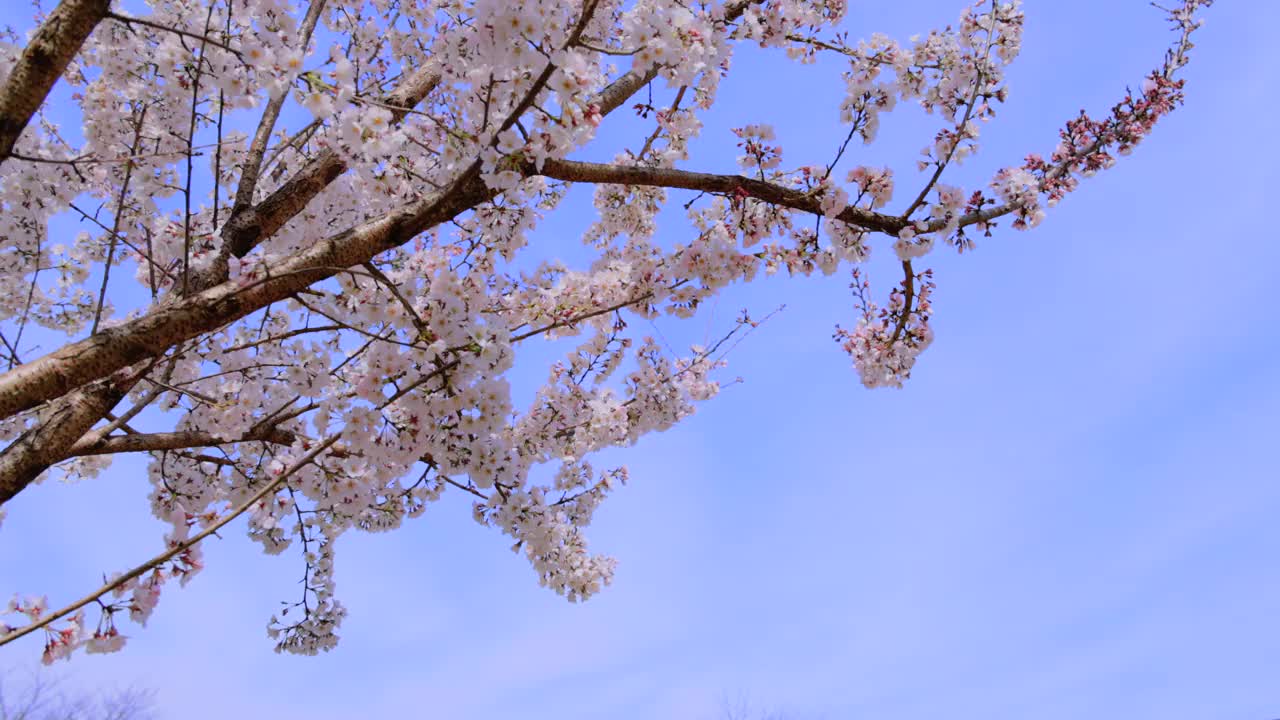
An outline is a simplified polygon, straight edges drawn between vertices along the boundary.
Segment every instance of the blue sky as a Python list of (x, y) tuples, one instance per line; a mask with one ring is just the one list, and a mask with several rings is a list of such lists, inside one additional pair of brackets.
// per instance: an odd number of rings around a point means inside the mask
[[(164, 717), (351, 717), (712, 719), (726, 693), (804, 717), (907, 720), (974, 719), (1270, 720), (1280, 716), (1280, 530), (1274, 520), (1280, 494), (1273, 456), (1280, 419), (1280, 337), (1269, 290), (1280, 256), (1270, 224), (1278, 175), (1274, 139), (1280, 65), (1265, 49), (1280, 20), (1277, 4), (1236, 0), (1211, 7), (1187, 76), (1189, 101), (1115, 169), (1086, 182), (1031, 233), (999, 232), (962, 257), (936, 252), (935, 339), (905, 390), (865, 391), (830, 335), (835, 324), (855, 321), (845, 277), (763, 281), (728, 292), (711, 324), (725, 327), (739, 308), (788, 307), (734, 352), (728, 374), (745, 378), (679, 427), (607, 457), (630, 465), (632, 482), (602, 507), (590, 532), (595, 547), (620, 559), (615, 586), (583, 605), (571, 605), (544, 589), (502, 536), (472, 523), (464, 500), (449, 497), (396, 534), (345, 536), (339, 543), (337, 590), (350, 611), (337, 651), (315, 659), (274, 655), (263, 628), (279, 600), (293, 597), (301, 568), (295, 556), (265, 557), (237, 531), (206, 547), (208, 569), (184, 591), (168, 590), (150, 624), (121, 655), (78, 657), (54, 672), (83, 688), (132, 683), (154, 687)], [(1024, 54), (1010, 70), (1011, 95), (964, 174), (978, 179), (1030, 152), (1051, 150), (1060, 124), (1082, 107), (1102, 113), (1155, 64), (1169, 37), (1158, 12), (1138, 0), (1028, 0)], [(163, 530), (146, 509), (144, 464), (126, 457), (99, 479), (71, 486), (50, 482), (15, 499), (0, 535), (0, 591), (47, 592), (55, 605), (80, 595), (101, 575), (154, 553)], [(765, 53), (742, 53), (694, 150), (693, 169), (728, 170), (735, 148), (727, 127), (753, 122), (775, 123), (789, 164), (826, 161), (838, 139), (839, 66), (801, 67)], [(846, 27), (856, 36), (880, 29), (902, 37), (956, 20), (959, 1), (854, 1)], [(904, 108), (886, 117), (879, 144), (851, 150), (858, 164), (895, 163), (901, 188), (937, 120)], [(586, 196), (577, 198), (542, 229), (541, 246), (575, 258), (575, 237), (590, 220)], [(0, 649), (0, 667), (25, 667), (40, 651), (35, 640)], [(701, 335), (705, 319), (661, 328), (671, 338)], [(603, 134), (601, 158), (631, 136)], [(26, 0), (0, 0), (13, 13), (28, 14)], [(684, 227), (672, 220), (661, 231), (674, 242)], [(893, 280), (872, 262), (882, 295)], [(539, 380), (546, 366), (531, 365), (525, 381)]]

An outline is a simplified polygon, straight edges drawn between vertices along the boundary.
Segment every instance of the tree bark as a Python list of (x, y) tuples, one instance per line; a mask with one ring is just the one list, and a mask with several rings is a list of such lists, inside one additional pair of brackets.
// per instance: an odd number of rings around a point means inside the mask
[(118, 382), (113, 378), (106, 378), (82, 388), (58, 400), (47, 416), (13, 442), (0, 453), (0, 506), (5, 503), (33, 481), (53, 464), (66, 458), (87, 427), (91, 426), (123, 398), (132, 382)]
[(10, 157), (19, 136), (27, 126), (32, 116), (44, 102), (51, 89), (88, 36), (108, 12), (109, 0), (63, 0), (41, 25), (20, 57), (0, 91), (0, 164)]

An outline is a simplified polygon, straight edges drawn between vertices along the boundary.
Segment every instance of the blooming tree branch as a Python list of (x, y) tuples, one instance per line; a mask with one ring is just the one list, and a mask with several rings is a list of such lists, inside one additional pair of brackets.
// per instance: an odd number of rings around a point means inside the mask
[[(614, 561), (590, 552), (584, 535), (595, 508), (627, 478), (625, 468), (595, 468), (591, 454), (671, 427), (717, 393), (724, 352), (759, 322), (744, 314), (719, 341), (678, 353), (633, 329), (633, 318), (690, 317), (727, 286), (773, 273), (853, 272), (857, 325), (835, 335), (866, 386), (901, 386), (930, 342), (934, 280), (924, 261), (941, 244), (965, 252), (1007, 216), (1015, 229), (1031, 228), (1081, 180), (1133, 149), (1184, 97), (1180, 77), (1205, 0), (1187, 0), (1167, 11), (1177, 35), (1162, 64), (1100, 120), (1083, 114), (1067, 123), (1055, 150), (996, 171), (987, 187), (948, 185), (948, 170), (977, 152), (981, 126), (1008, 97), (1003, 70), (1019, 54), (1023, 17), (1017, 2), (982, 0), (963, 10), (960, 22), (903, 44), (877, 34), (857, 44), (838, 31), (844, 0), (746, 0), (682, 3), (665, 0), (424, 0), (410, 4), (313, 0), (294, 9), (272, 0), (148, 0), (149, 13), (124, 15), (105, 2), (64, 0), (23, 47), (0, 41), (0, 354), (7, 362), (0, 384), (0, 507), (50, 474), (92, 478), (119, 453), (149, 453), (152, 510), (169, 528), (166, 549), (58, 612), (40, 598), (14, 599), (0, 645), (42, 631), (46, 660), (122, 647), (121, 618), (145, 625), (169, 579), (189, 580), (201, 567), (199, 543), (239, 517), (268, 554), (300, 546), (302, 596), (267, 624), (277, 650), (307, 654), (331, 649), (345, 612), (333, 589), (334, 544), (345, 531), (387, 531), (420, 514), (445, 491), (470, 495), (475, 520), (507, 534), (546, 586), (574, 601), (592, 596), (612, 579)], [(735, 171), (689, 168), (689, 148), (739, 47), (774, 49), (803, 64), (824, 53), (845, 64), (833, 158), (789, 165), (770, 126), (747, 122), (732, 132), (740, 154)], [(851, 141), (874, 142), (882, 118), (900, 102), (916, 103), (943, 121), (916, 163), (922, 179), (895, 211), (895, 169), (849, 163)], [(574, 185), (591, 185), (597, 216), (582, 235), (593, 259), (574, 269), (529, 246), (528, 237)], [(530, 399), (514, 397), (507, 379), (523, 342), (573, 339)], [(636, 142), (607, 163), (570, 160), (608, 122), (638, 129)], [(69, 85), (83, 140), (69, 141), (42, 110), (59, 75)], [(903, 273), (895, 289), (877, 303), (862, 265), (877, 245), (893, 253)], [(659, 239), (656, 219), (677, 194), (690, 224), (679, 243)], [(51, 237), (50, 224), (66, 213), (92, 228), (72, 238)], [(531, 469), (555, 464), (554, 479), (535, 481)], [(92, 631), (83, 611), (94, 606), (100, 618)], [(41, 355), (55, 332), (66, 342)]]

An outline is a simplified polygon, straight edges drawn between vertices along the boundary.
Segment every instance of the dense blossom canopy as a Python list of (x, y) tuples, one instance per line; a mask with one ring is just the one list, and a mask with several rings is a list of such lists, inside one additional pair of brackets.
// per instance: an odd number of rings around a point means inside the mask
[[(1007, 98), (1004, 69), (1019, 53), (1023, 17), (1017, 1), (979, 0), (954, 25), (900, 42), (878, 34), (856, 43), (837, 30), (846, 0), (297, 0), (152, 0), (142, 3), (65, 0), (24, 39), (10, 32), (0, 45), (0, 359), (8, 368), (0, 377), (0, 504), (45, 476), (94, 477), (117, 452), (149, 452), (152, 511), (171, 526), (164, 551), (56, 612), (41, 597), (15, 597), (0, 642), (43, 631), (46, 660), (122, 647), (124, 618), (145, 625), (167, 582), (184, 583), (202, 568), (200, 541), (239, 517), (268, 554), (299, 546), (306, 569), (301, 597), (269, 622), (278, 650), (310, 654), (333, 647), (345, 611), (333, 592), (334, 542), (346, 530), (392, 530), (448, 491), (471, 494), (475, 520), (507, 534), (547, 587), (576, 601), (610, 583), (614, 561), (589, 553), (583, 533), (598, 505), (627, 472), (593, 467), (592, 453), (670, 427), (717, 393), (725, 341), (756, 326), (745, 313), (720, 341), (678, 356), (627, 319), (691, 315), (727, 285), (769, 274), (852, 271), (858, 317), (835, 335), (867, 387), (900, 386), (931, 341), (932, 272), (918, 266), (945, 246), (963, 252), (1000, 223), (1028, 229), (1080, 181), (1128, 152), (1182, 99), (1181, 69), (1205, 0), (1186, 0), (1167, 12), (1176, 33), (1169, 53), (1107, 116), (1071, 118), (1051, 152), (997, 171), (986, 186), (963, 188), (944, 183), (945, 170), (977, 152), (981, 126)], [(691, 170), (688, 148), (740, 45), (776, 48), (779, 62), (833, 56), (846, 66), (839, 110), (848, 135), (832, 138), (833, 156), (799, 164), (785, 158), (768, 125), (737, 127), (739, 175)], [(841, 164), (853, 138), (872, 143), (886, 114), (901, 102), (918, 103), (941, 127), (911, 170)], [(598, 214), (582, 238), (594, 259), (579, 269), (540, 255), (525, 240), (573, 184), (591, 184)], [(549, 368), (531, 403), (516, 407), (507, 378), (522, 343), (570, 336), (577, 347)], [(617, 113), (647, 128), (609, 164), (567, 159)], [(860, 266), (873, 251), (893, 253), (902, 271), (896, 287), (878, 302)], [(689, 223), (675, 244), (658, 242), (655, 217), (677, 190)], [(75, 216), (88, 229), (71, 238), (49, 233), (50, 220)], [(49, 100), (60, 77), (68, 99)]]

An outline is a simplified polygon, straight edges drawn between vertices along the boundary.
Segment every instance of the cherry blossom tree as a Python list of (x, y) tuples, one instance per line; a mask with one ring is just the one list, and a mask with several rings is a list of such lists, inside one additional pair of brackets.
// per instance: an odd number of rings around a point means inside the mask
[[(125, 620), (144, 626), (170, 580), (184, 584), (202, 568), (201, 542), (244, 515), (248, 536), (273, 554), (297, 547), (305, 568), (302, 596), (268, 623), (277, 650), (308, 654), (334, 647), (345, 610), (333, 591), (334, 541), (346, 531), (395, 529), (447, 492), (473, 495), (474, 519), (509, 536), (545, 586), (575, 602), (610, 583), (615, 561), (589, 552), (583, 532), (597, 506), (628, 475), (592, 465), (593, 453), (669, 428), (717, 393), (724, 351), (758, 323), (745, 313), (715, 342), (677, 354), (631, 327), (636, 318), (690, 317), (727, 286), (771, 274), (852, 273), (855, 316), (835, 337), (866, 387), (901, 386), (932, 339), (930, 253), (967, 250), (1002, 224), (1028, 230), (1081, 181), (1131, 151), (1183, 98), (1182, 69), (1207, 0), (1184, 0), (1162, 11), (1174, 29), (1169, 50), (1105, 115), (1069, 118), (1055, 143), (973, 188), (946, 184), (948, 170), (977, 152), (981, 127), (1007, 98), (1004, 70), (1019, 54), (1023, 15), (1017, 1), (979, 0), (957, 22), (902, 42), (878, 34), (857, 42), (839, 30), (846, 0), (414, 0), (150, 0), (131, 9), (109, 0), (62, 0), (25, 39), (10, 30), (0, 44), (0, 373), (0, 504), (49, 476), (93, 478), (119, 453), (148, 453), (152, 511), (170, 527), (160, 552), (55, 611), (43, 597), (18, 595), (8, 606), (0, 644), (42, 632), (45, 660), (121, 648)], [(738, 48), (752, 44), (800, 65), (828, 56), (845, 65), (843, 86), (829, 88), (846, 130), (824, 158), (786, 158), (770, 127), (745, 120), (730, 139), (741, 151), (735, 173), (699, 167), (687, 152)], [(884, 116), (900, 102), (917, 103), (939, 127), (911, 168), (853, 166), (849, 145), (874, 141)], [(525, 240), (576, 183), (592, 186), (597, 215), (581, 238), (594, 259), (573, 269)], [(576, 338), (527, 405), (516, 406), (507, 377), (522, 346), (542, 338)], [(571, 159), (605, 124), (625, 121), (643, 130), (608, 163)], [(896, 288), (878, 297), (860, 266), (874, 250), (896, 257)], [(675, 242), (660, 242), (655, 218), (670, 205), (688, 217)], [(69, 215), (87, 229), (69, 238), (50, 232), (50, 222)]]

